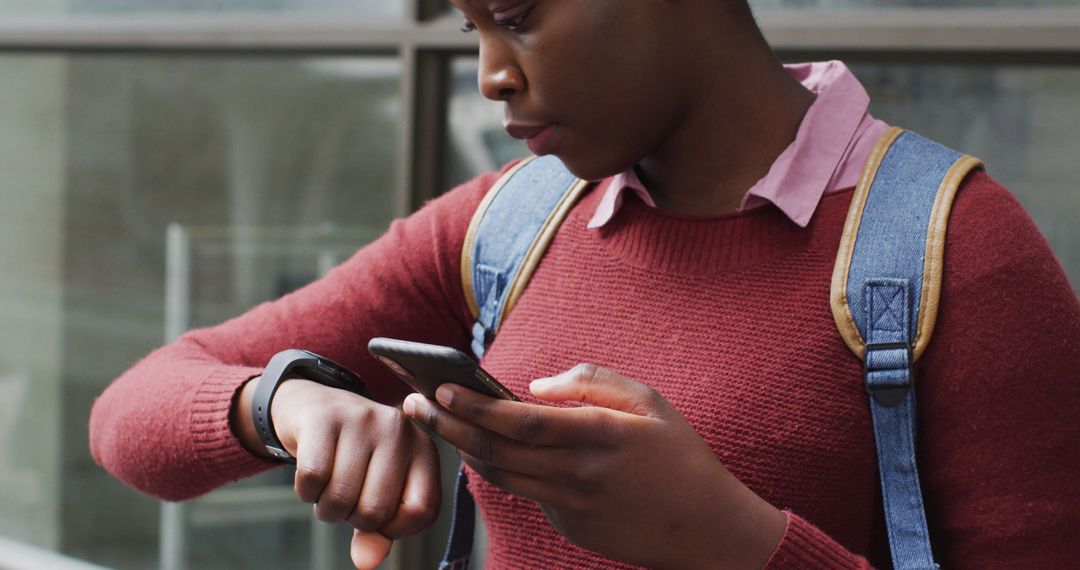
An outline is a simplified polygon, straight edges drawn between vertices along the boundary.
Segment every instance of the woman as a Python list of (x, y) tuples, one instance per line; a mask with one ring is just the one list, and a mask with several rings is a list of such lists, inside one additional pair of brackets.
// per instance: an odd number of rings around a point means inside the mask
[[(500, 174), (482, 176), (432, 202), (317, 283), (215, 328), (196, 331), (153, 353), (118, 379), (95, 404), (91, 423), (93, 456), (120, 479), (153, 495), (176, 501), (275, 466), (255, 432), (249, 410), (262, 367), (279, 349), (302, 347), (335, 359), (366, 378), (371, 400), (299, 378), (282, 383), (271, 410), (277, 436), (297, 461), (296, 492), (326, 522), (346, 521), (356, 529), (351, 553), (357, 568), (371, 568), (385, 557), (392, 539), (420, 532), (434, 521), (440, 498), (437, 459), (430, 439), (407, 418), (425, 424), (459, 448), (471, 471), (471, 487), (492, 537), (488, 560), (493, 567), (598, 568), (627, 565), (712, 568), (863, 567), (890, 563), (861, 367), (836, 333), (827, 302), (832, 267), (852, 188), (884, 124), (868, 115), (866, 92), (839, 62), (782, 67), (762, 37), (745, 2), (737, 0), (647, 0), (615, 3), (568, 0), (452, 0), (480, 41), (480, 90), (506, 109), (507, 129), (538, 154), (555, 154), (576, 176), (597, 182), (565, 221), (526, 291), (485, 357), (484, 367), (526, 401), (498, 403), (461, 389), (440, 389), (438, 404), (409, 395), (365, 353), (368, 338), (386, 336), (467, 348), (471, 323), (458, 266), (468, 220)], [(945, 567), (1063, 567), (1077, 555), (1068, 533), (1080, 517), (1075, 485), (1080, 459), (1073, 451), (1080, 386), (1080, 305), (1055, 259), (1018, 203), (988, 176), (975, 172), (961, 186), (950, 223), (942, 303), (934, 341), (918, 365), (919, 431), (919, 467), (935, 553)]]

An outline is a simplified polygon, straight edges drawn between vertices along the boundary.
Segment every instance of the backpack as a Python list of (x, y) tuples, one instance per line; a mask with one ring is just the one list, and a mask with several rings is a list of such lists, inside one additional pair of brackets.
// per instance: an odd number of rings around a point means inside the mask
[[(943, 271), (945, 236), (952, 204), (961, 183), (981, 162), (904, 129), (892, 128), (875, 144), (855, 191), (844, 228), (833, 274), (830, 304), (839, 333), (848, 347), (864, 363), (864, 382), (869, 398), (892, 561), (896, 569), (935, 569), (915, 459), (915, 425), (914, 364), (927, 347), (935, 325)], [(474, 318), (472, 350), (481, 359), (502, 323), (517, 302), (563, 221), (590, 185), (571, 174), (556, 157), (528, 158), (511, 169), (493, 186), (474, 214), (464, 242), (461, 268), (466, 299)], [(475, 508), (463, 469), (458, 475), (450, 540), (440, 569), (467, 569), (472, 549)]]

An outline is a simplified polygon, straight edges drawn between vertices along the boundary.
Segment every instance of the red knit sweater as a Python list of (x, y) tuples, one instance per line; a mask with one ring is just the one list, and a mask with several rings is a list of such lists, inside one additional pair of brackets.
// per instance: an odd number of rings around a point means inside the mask
[[(485, 359), (484, 366), (518, 395), (528, 395), (527, 382), (589, 361), (652, 385), (675, 405), (741, 481), (789, 515), (788, 530), (768, 565), (779, 569), (887, 566), (889, 561), (868, 405), (858, 361), (838, 338), (829, 308), (829, 280), (851, 191), (825, 196), (809, 228), (800, 230), (773, 207), (711, 218), (685, 218), (649, 209), (632, 200), (601, 232), (584, 228), (601, 194), (593, 190), (571, 214)], [(1080, 557), (1080, 506), (1077, 414), (1080, 404), (1080, 304), (1047, 245), (1014, 198), (980, 172), (964, 183), (956, 202), (948, 236), (942, 305), (935, 336), (918, 369), (919, 463), (935, 553), (946, 568), (1064, 568)], [(319, 282), (217, 327), (196, 331), (150, 355), (118, 379), (96, 402), (91, 421), (91, 447), (98, 462), (130, 486), (168, 500), (186, 499), (272, 466), (246, 453), (228, 428), (228, 411), (238, 386), (280, 349), (302, 346), (340, 361), (365, 376), (378, 400), (396, 403), (407, 391), (366, 354), (366, 342), (377, 335), (466, 347), (471, 323), (460, 284), (460, 253), (469, 218), (496, 175), (487, 175), (462, 186), (403, 221)], [(490, 532), (489, 566), (496, 568), (600, 568), (620, 565), (570, 544), (555, 531), (535, 504), (500, 491), (473, 474), (472, 488)]]

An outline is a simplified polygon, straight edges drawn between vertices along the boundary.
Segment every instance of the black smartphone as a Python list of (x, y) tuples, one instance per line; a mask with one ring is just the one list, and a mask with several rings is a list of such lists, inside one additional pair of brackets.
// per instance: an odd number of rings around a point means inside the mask
[(368, 345), (368, 350), (374, 357), (415, 390), (431, 400), (435, 400), (435, 392), (440, 385), (449, 381), (490, 397), (515, 401), (520, 401), (511, 392), (480, 367), (478, 363), (462, 352), (450, 347), (420, 343), (380, 337), (372, 339)]

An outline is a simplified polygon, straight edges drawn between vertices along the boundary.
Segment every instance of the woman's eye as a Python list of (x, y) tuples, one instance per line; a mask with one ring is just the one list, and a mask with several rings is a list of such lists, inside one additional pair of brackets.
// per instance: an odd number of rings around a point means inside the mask
[[(494, 18), (495, 25), (504, 28), (515, 31), (522, 26), (533, 10), (533, 6), (530, 6), (519, 13), (513, 16), (505, 18)], [(477, 28), (474, 22), (466, 18), (460, 28), (462, 32), (467, 33), (475, 31)]]
[(515, 30), (521, 26), (533, 10), (533, 6), (531, 6), (514, 16), (501, 19), (495, 19), (495, 24), (502, 27), (512, 30)]

